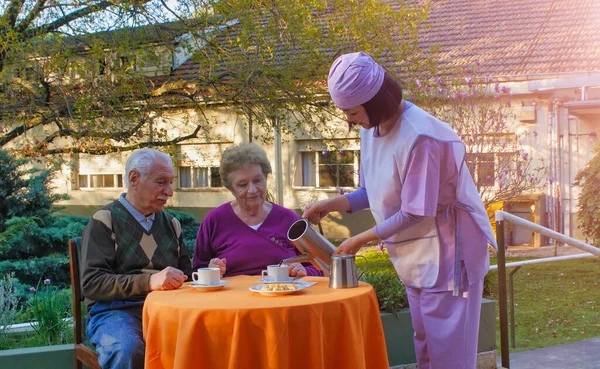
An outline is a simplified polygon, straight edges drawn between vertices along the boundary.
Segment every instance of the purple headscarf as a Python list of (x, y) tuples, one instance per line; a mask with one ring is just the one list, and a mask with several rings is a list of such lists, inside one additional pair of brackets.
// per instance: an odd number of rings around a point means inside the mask
[(345, 54), (337, 58), (331, 66), (328, 78), (328, 88), (332, 99), (337, 106), (342, 109), (348, 109), (365, 103), (372, 99), (380, 89), (383, 83), (385, 73), (383, 68), (378, 64), (368, 55), (362, 52)]

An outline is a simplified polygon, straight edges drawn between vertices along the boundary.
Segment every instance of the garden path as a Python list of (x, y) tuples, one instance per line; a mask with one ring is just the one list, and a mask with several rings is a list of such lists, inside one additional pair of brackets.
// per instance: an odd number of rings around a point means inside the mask
[[(509, 354), (510, 369), (600, 369), (600, 337), (587, 340), (555, 346), (542, 348), (534, 350)], [(499, 356), (497, 362), (498, 368), (501, 368), (501, 361)]]

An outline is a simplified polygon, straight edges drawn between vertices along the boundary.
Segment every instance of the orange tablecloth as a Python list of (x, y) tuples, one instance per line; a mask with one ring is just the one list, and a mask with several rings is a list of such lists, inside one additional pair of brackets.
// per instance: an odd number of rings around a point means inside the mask
[(389, 369), (386, 347), (376, 296), (371, 286), (361, 282), (359, 288), (345, 289), (329, 289), (327, 277), (305, 277), (304, 281), (316, 281), (317, 284), (294, 294), (274, 297), (259, 295), (248, 290), (251, 286), (260, 284), (259, 277), (239, 276), (225, 279), (231, 283), (220, 291), (202, 292), (188, 286), (172, 291), (157, 291), (149, 294), (144, 305), (143, 320), (143, 333), (146, 344), (145, 369), (161, 368), (262, 369), (272, 368), (283, 369), (297, 368), (302, 369)]

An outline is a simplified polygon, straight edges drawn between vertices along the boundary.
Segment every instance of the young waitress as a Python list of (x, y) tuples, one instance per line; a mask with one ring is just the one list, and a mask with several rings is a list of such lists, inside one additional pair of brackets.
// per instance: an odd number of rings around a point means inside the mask
[(303, 216), (315, 223), (331, 211), (355, 212), (367, 208), (371, 210), (376, 221), (376, 226), (344, 241), (335, 252), (339, 254), (355, 254), (365, 243), (379, 239), (384, 240), (389, 255), (399, 276), (406, 286), (411, 312), (418, 365), (420, 369), (475, 369), (480, 312), (484, 277), (489, 269), (488, 243), (496, 247), (489, 219), (465, 162), (465, 146), (449, 125), (437, 119), (413, 104), (402, 99), (402, 90), (398, 82), (367, 54), (360, 52), (339, 56), (331, 67), (328, 79), (328, 87), (333, 102), (345, 113), (350, 125), (360, 125), (360, 188), (350, 194), (337, 196), (307, 205)]

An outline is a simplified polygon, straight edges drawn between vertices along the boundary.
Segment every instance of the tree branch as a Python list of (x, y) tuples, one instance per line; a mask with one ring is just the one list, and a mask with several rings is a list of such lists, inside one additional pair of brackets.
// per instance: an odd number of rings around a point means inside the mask
[[(23, 32), (22, 39), (27, 39), (52, 32), (73, 21), (94, 13), (102, 11), (111, 6), (115, 6), (115, 2), (111, 1), (100, 1), (98, 2), (72, 12), (52, 22), (27, 31)], [(142, 0), (139, 4), (144, 4), (150, 1), (148, 0)]]
[(25, 124), (20, 126), (16, 127), (9, 132), (7, 134), (0, 137), (0, 147), (1, 147), (15, 139), (26, 132), (29, 128), (26, 128)]
[(18, 17), (19, 12), (25, 1), (26, 0), (12, 0), (8, 6), (5, 11), (4, 15), (2, 17), (2, 23), (4, 30), (4, 35), (6, 32), (9, 28), (13, 28), (15, 24)]
[(38, 0), (36, 4), (25, 18), (18, 25), (14, 30), (18, 33), (23, 33), (40, 14), (43, 9), (45, 4), (47, 0)]
[(102, 148), (92, 149), (70, 147), (66, 147), (44, 150), (38, 153), (43, 156), (49, 155), (71, 153), (84, 153), (94, 155), (102, 155), (111, 153), (136, 150), (137, 149), (149, 147), (164, 147), (179, 143), (189, 139), (198, 138), (198, 132), (203, 128), (199, 124), (194, 131), (187, 135), (178, 137), (172, 140), (166, 141), (150, 141), (140, 142), (132, 145), (124, 146), (113, 146), (115, 145), (100, 147)]
[(140, 119), (138, 123), (135, 126), (130, 129), (126, 131), (118, 132), (108, 136), (108, 138), (114, 140), (118, 141), (123, 140), (132, 136), (142, 127), (147, 123), (147, 121), (145, 117), (141, 119)]
[(36, 127), (45, 125), (54, 122), (54, 115), (48, 117), (44, 117), (42, 116), (39, 122), (28, 125), (29, 124), (24, 124), (16, 127), (6, 134), (0, 137), (0, 148), (30, 130)]

